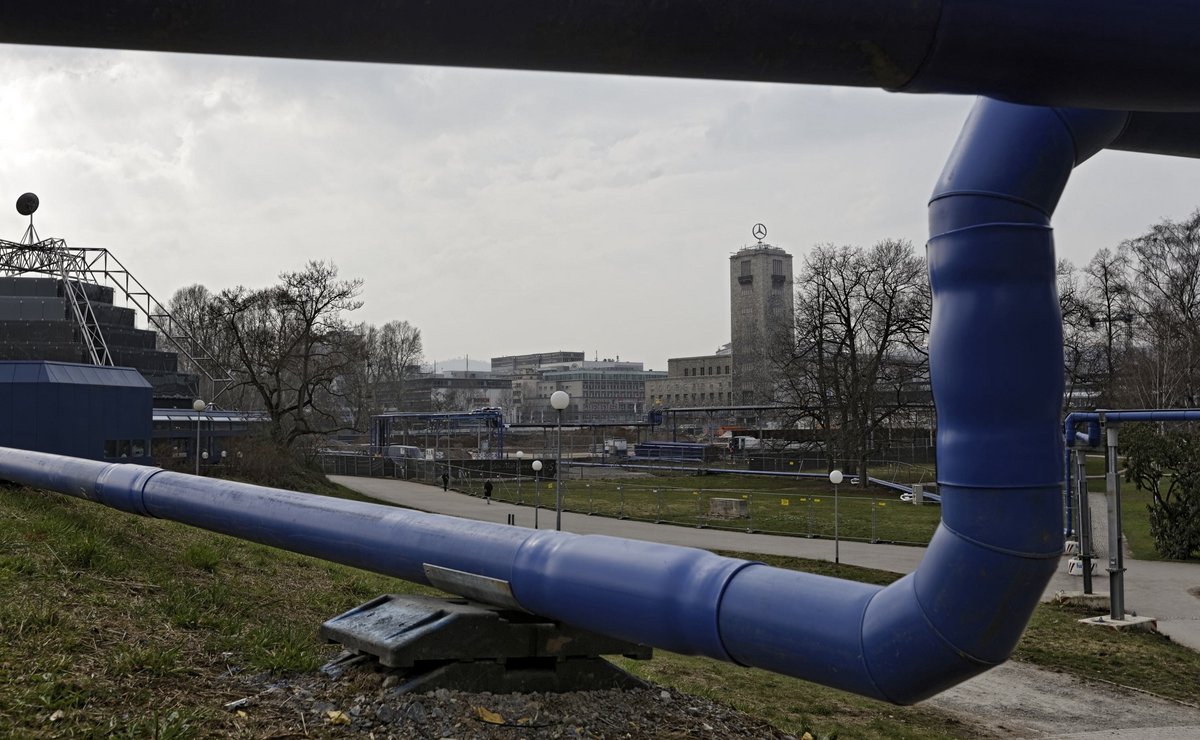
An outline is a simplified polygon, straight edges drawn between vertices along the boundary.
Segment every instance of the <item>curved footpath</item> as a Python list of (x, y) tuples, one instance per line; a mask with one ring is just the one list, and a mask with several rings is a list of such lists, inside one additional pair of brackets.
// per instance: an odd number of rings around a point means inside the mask
[[(1020, 663), (1009, 662), (926, 701), (929, 705), (960, 716), (968, 721), (1002, 728), (1004, 736), (1066, 740), (1088, 738), (1181, 740), (1200, 737), (1200, 711), (1173, 702), (1096, 685)], [(833, 541), (664, 525), (563, 512), (563, 530), (581, 534), (600, 534), (708, 549), (834, 560)], [(1193, 649), (1200, 650), (1200, 599), (1189, 591), (1200, 593), (1200, 565), (1126, 560), (1126, 609), (1159, 619), (1159, 630)], [(517, 526), (534, 527), (534, 509), (497, 501), (489, 505), (480, 498), (410, 481), (329, 475), (333, 481), (369, 497), (423, 511), (503, 524), (512, 513)], [(841, 562), (900, 573), (914, 571), (924, 554), (924, 548), (843, 541), (840, 545)], [(1081, 591), (1081, 579), (1066, 574), (1066, 559), (1042, 596), (1048, 600), (1060, 591)], [(541, 528), (554, 527), (554, 509), (541, 508), (538, 517)], [(1098, 593), (1107, 593), (1107, 577), (1100, 562), (1094, 584)], [(1092, 525), (1102, 533), (1103, 521)]]

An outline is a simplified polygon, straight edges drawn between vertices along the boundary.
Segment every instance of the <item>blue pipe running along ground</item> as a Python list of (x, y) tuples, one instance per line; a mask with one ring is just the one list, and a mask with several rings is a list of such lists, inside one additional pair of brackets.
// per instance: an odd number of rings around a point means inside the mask
[(425, 563), (504, 580), (523, 607), (573, 624), (664, 648), (733, 660), (902, 704), (918, 701), (1007, 659), (1056, 564), (1062, 547), (1059, 406), (1062, 396), (1062, 352), (1050, 218), (1073, 168), (1104, 147), (1200, 156), (1200, 57), (1194, 50), (1200, 3), (1178, 0), (1139, 3), (954, 0), (819, 2), (812, 0), (403, 0), (353, 3), (353, 10), (311, 0), (207, 1), (169, 5), (140, 0), (85, 4), (45, 0), (0, 6), (0, 42), (214, 53), (876, 86), (899, 91), (986, 94), (972, 112), (930, 203), (929, 261), (934, 304), (930, 344), (943, 520), (918, 571), (883, 589), (718, 557), (704, 551), (616, 539), (524, 530), (196, 478), (149, 468), (82, 461), (11, 450), (0, 451), (0, 477), (425, 583)]

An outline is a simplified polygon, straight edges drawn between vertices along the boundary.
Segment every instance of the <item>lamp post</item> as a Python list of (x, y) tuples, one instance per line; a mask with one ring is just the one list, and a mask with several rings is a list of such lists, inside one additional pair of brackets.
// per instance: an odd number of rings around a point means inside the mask
[(839, 531), (838, 527), (839, 523), (838, 508), (838, 486), (843, 480), (843, 474), (839, 469), (834, 469), (829, 474), (829, 480), (834, 486), (834, 500), (835, 504), (834, 521), (835, 549), (835, 564), (840, 563), (839, 542)]
[(517, 469), (518, 501), (518, 505), (522, 504), (521, 491), (521, 466), (524, 455), (523, 451), (517, 451), (515, 454), (518, 464)]
[(196, 399), (193, 403), (192, 407), (196, 413), (197, 422), (196, 427), (196, 447), (195, 451), (196, 457), (195, 473), (198, 477), (200, 473), (200, 441), (201, 419), (201, 413), (206, 409), (206, 403), (201, 399)]
[(571, 398), (565, 391), (557, 390), (550, 397), (551, 406), (557, 411), (557, 433), (556, 456), (555, 484), (556, 494), (556, 530), (561, 531), (562, 498), (561, 493), (561, 443), (562, 411), (568, 407)]
[(539, 528), (538, 515), (540, 508), (540, 475), (543, 465), (541, 461), (535, 459), (532, 463), (531, 467), (535, 473), (535, 529)]

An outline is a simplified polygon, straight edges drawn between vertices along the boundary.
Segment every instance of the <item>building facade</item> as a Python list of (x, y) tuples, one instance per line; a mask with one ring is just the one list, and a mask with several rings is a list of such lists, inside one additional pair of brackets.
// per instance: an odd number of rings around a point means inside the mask
[(506, 419), (519, 423), (548, 423), (558, 418), (548, 400), (556, 390), (565, 391), (570, 397), (570, 404), (563, 414), (564, 419), (575, 422), (618, 423), (641, 420), (647, 410), (645, 391), (646, 382), (666, 376), (665, 372), (643, 370), (643, 363), (609, 359), (588, 361), (580, 359), (523, 368), (510, 374), (512, 405), (505, 407)]
[(0, 361), (0, 446), (37, 451), (82, 458), (145, 464), (150, 463), (153, 393), (152, 385), (133, 368), (73, 363), (37, 361)]
[(772, 360), (775, 350), (791, 343), (794, 331), (794, 309), (792, 256), (780, 248), (761, 242), (738, 251), (730, 256), (730, 275), (732, 374), (732, 403), (742, 405), (768, 403), (774, 398), (774, 373)]
[(602, 361), (567, 362), (565, 367), (547, 368), (538, 382), (537, 398), (533, 399), (531, 413), (539, 410), (546, 419), (553, 413), (549, 404), (550, 395), (559, 389), (567, 392), (571, 399), (570, 404), (564, 412), (564, 419), (593, 423), (612, 422), (616, 423), (639, 420), (646, 414), (645, 387), (647, 381), (666, 376), (665, 372), (644, 370), (641, 362)]
[(648, 409), (690, 407), (727, 407), (733, 404), (733, 357), (728, 344), (715, 354), (669, 359), (666, 377), (646, 380), (646, 401)]
[(404, 386), (404, 411), (435, 411), (439, 412), (470, 411), (478, 408), (493, 407), (506, 409), (511, 405), (512, 381), (506, 377), (497, 377), (488, 371), (445, 371), (444, 372), (419, 376), (406, 380)]
[(515, 375), (540, 368), (547, 365), (585, 361), (585, 352), (565, 351), (560, 350), (555, 352), (538, 353), (498, 357), (491, 358), (491, 373), (498, 375)]

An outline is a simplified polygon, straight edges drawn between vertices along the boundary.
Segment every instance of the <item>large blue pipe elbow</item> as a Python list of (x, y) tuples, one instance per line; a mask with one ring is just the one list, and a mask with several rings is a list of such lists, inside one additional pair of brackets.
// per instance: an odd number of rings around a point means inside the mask
[[(1063, 387), (1062, 339), (1050, 218), (1073, 167), (1104, 147), (1123, 130), (1126, 114), (1032, 108), (983, 99), (973, 112), (930, 203), (929, 260), (934, 309), (930, 340), (931, 373), (938, 416), (939, 489), (943, 496), (943, 520), (918, 570), (885, 589), (834, 584), (800, 574), (745, 569), (731, 581), (721, 608), (722, 633), (732, 658), (898, 703), (916, 702), (1002, 662), (1011, 654), (1062, 553), (1059, 412)], [(787, 595), (788, 610), (768, 607), (764, 594)]]
[(931, 373), (938, 418), (938, 454), (943, 520), (918, 571), (885, 588), (786, 571), (687, 548), (618, 539), (522, 529), (128, 466), (0, 448), (0, 477), (97, 501), (131, 513), (164, 518), (421, 583), (431, 583), (428, 566), (504, 583), (517, 604), (533, 612), (593, 630), (674, 651), (736, 661), (898, 703), (917, 702), (1008, 658), (1060, 557), (1062, 542), (1059, 495), (1062, 443), (1058, 424), (1063, 382), (1061, 335), (1049, 218), (1073, 166), (1113, 140), (1125, 123), (1125, 115), (1025, 107), (984, 99), (974, 110), (931, 201), (929, 259), (934, 308), (930, 339)]

